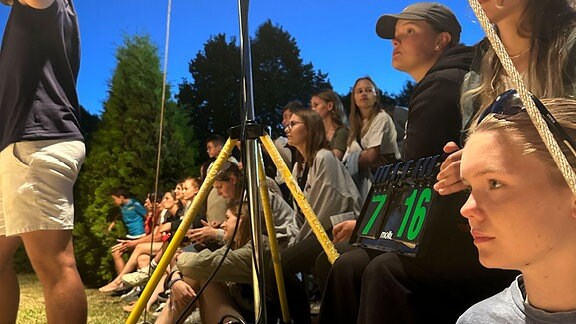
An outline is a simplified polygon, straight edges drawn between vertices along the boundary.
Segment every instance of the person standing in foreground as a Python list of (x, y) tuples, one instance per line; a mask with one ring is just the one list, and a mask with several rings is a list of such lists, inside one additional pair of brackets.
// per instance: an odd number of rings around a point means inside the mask
[(73, 187), (85, 155), (85, 149), (79, 123), (79, 105), (76, 90), (76, 81), (79, 69), (80, 57), (79, 35), (76, 15), (72, 0), (0, 0), (4, 4), (13, 6), (5, 30), (0, 53), (0, 140), (0, 286), (0, 323), (15, 323), (19, 304), (19, 285), (13, 265), (13, 257), (18, 247), (23, 243), (31, 263), (43, 286), (48, 323), (87, 323), (87, 303), (83, 285), (76, 266), (72, 241), (74, 211), (73, 204)]

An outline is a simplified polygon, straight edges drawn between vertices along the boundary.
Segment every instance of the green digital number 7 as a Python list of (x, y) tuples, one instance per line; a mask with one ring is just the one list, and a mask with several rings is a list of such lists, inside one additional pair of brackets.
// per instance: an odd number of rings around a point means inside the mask
[(387, 197), (386, 193), (382, 195), (372, 196), (372, 203), (377, 202), (379, 203), (377, 207), (375, 209), (371, 217), (362, 232), (362, 235), (367, 235), (374, 223), (378, 215), (386, 202)]

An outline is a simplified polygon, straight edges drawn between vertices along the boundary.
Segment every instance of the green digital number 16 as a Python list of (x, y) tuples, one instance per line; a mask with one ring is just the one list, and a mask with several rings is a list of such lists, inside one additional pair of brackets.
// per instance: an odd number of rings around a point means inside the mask
[[(407, 209), (402, 220), (400, 227), (397, 234), (398, 239), (402, 237), (409, 219), (412, 218), (406, 234), (407, 240), (413, 240), (418, 236), (422, 228), (426, 214), (426, 207), (422, 205), (424, 202), (428, 203), (431, 199), (432, 193), (430, 188), (425, 188), (418, 194), (418, 189), (414, 189), (410, 196), (406, 198), (405, 203)], [(417, 202), (415, 208), (412, 207), (417, 198)], [(414, 213), (411, 212), (414, 208)]]

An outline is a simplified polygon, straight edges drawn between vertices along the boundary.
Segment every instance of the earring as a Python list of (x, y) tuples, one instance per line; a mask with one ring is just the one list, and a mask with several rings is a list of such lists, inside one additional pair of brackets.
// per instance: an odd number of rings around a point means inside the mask
[(440, 46), (438, 45), (436, 45), (435, 49), (437, 52), (440, 48)]
[(500, 0), (500, 3), (495, 5), (495, 7), (499, 9), (503, 9), (504, 7), (504, 0)]

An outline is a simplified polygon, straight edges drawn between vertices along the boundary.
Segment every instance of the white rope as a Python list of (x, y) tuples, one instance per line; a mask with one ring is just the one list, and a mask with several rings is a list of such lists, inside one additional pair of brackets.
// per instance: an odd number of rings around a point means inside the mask
[(511, 79), (519, 94), (522, 101), (525, 106), (530, 118), (561, 172), (573, 193), (576, 194), (576, 175), (549, 129), (539, 111), (536, 107), (528, 91), (520, 74), (516, 69), (503, 44), (495, 31), (493, 26), (487, 17), (478, 0), (468, 0), (474, 12), (508, 75)]

